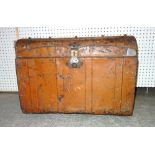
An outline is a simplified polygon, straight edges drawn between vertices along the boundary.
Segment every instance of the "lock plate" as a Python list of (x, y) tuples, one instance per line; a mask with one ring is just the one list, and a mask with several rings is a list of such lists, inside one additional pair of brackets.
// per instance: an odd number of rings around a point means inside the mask
[(67, 61), (67, 65), (71, 68), (80, 68), (82, 64), (82, 62), (80, 58), (78, 56), (78, 48), (76, 47), (77, 48), (73, 48), (75, 47), (71, 48), (70, 55), (71, 56), (68, 62)]

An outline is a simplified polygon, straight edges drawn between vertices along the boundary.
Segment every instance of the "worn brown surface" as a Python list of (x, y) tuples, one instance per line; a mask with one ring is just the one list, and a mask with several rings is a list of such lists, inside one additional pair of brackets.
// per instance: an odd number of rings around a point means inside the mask
[[(24, 113), (46, 113), (50, 112), (69, 113), (82, 113), (105, 114), (132, 115), (134, 102), (134, 93), (136, 80), (137, 60), (137, 56), (126, 56), (126, 52), (128, 48), (135, 49), (137, 52), (137, 45), (134, 37), (121, 36), (123, 37), (112, 37), (90, 38), (59, 39), (22, 39), (17, 41), (16, 46), (16, 64), (18, 84), (21, 107)], [(79, 45), (79, 50), (78, 57), (80, 58), (83, 64), (78, 68), (71, 68), (66, 65), (70, 57), (71, 45)]]

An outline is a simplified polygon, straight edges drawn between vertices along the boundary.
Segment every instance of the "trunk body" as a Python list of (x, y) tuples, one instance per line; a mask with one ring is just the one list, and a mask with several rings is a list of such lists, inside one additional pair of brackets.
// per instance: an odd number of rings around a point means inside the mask
[(136, 39), (131, 36), (122, 36), (118, 37), (85, 38), (51, 39), (21, 39), (16, 42), (16, 70), (21, 108), (24, 113), (48, 113), (52, 112), (65, 113), (82, 113), (103, 114), (132, 115), (133, 111), (135, 91), (137, 66), (137, 46)]

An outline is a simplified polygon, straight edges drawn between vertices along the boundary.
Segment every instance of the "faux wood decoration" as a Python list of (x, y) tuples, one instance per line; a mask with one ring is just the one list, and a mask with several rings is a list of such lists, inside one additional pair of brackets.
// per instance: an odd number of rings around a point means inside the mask
[(16, 42), (16, 68), (20, 101), (21, 106), (23, 113), (81, 113), (104, 114), (127, 115), (132, 115), (133, 111), (135, 91), (137, 66), (137, 53), (138, 49), (136, 39), (132, 36), (116, 36), (114, 37), (79, 38), (60, 38), (38, 39), (21, 39)]

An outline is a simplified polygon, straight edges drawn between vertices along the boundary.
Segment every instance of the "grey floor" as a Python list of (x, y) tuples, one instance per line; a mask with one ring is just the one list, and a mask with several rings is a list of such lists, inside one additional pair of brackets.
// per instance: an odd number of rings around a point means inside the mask
[(0, 93), (0, 126), (54, 126), (87, 126), (85, 127), (91, 126), (96, 127), (94, 126), (99, 126), (99, 127), (103, 126), (113, 127), (117, 127), (122, 126), (120, 127), (135, 126), (133, 127), (142, 126), (155, 126), (155, 89), (150, 89), (148, 94), (145, 93), (146, 89), (139, 88), (137, 91), (136, 96), (135, 107), (133, 116), (114, 116), (102, 115), (70, 114), (23, 114), (20, 109), (18, 95), (17, 93)]

